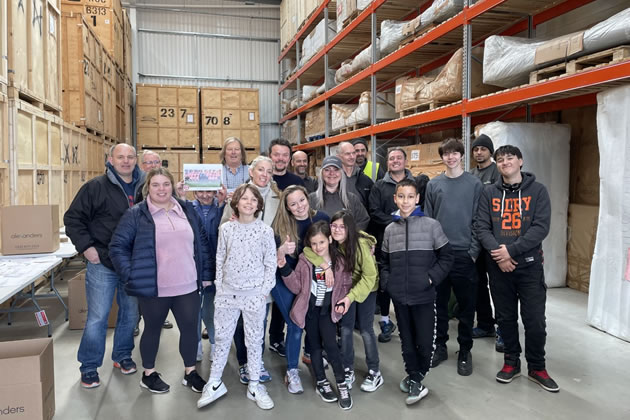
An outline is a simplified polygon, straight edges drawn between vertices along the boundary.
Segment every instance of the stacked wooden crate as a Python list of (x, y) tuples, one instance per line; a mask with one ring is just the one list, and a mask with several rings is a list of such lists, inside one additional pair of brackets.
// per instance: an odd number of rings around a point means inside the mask
[(103, 93), (103, 50), (102, 46), (82, 14), (68, 13), (63, 12), (62, 17), (63, 55), (63, 98), (64, 120), (95, 133), (104, 133)]
[(88, 179), (88, 132), (68, 123), (64, 123), (62, 130), (62, 152), (64, 171), (63, 177), (64, 187), (64, 196), (65, 208), (68, 208), (79, 189)]
[(7, 71), (9, 86), (9, 97), (28, 101), (40, 108), (59, 115), (61, 110), (61, 44), (60, 29), (59, 0), (33, 0), (31, 1), (20, 1), (2, 2), (6, 8), (8, 35), (7, 53), (8, 61)]
[(238, 137), (243, 143), (249, 155), (258, 155), (260, 145), (259, 122), (259, 94), (257, 89), (249, 89), (211, 88), (201, 88), (202, 124), (202, 147), (208, 159), (204, 158), (204, 163), (217, 163), (218, 154), (213, 152), (221, 149), (225, 140), (229, 137)]
[(62, 132), (63, 122), (61, 118), (19, 99), (9, 99), (9, 160), (13, 163), (10, 167), (10, 204), (21, 205), (46, 204), (59, 204), (59, 214), (60, 224), (63, 224), (63, 215), (65, 208), (63, 180), (64, 176), (64, 164), (62, 156)]
[(124, 55), (123, 50), (123, 10), (121, 0), (61, 0), (63, 12), (70, 12), (82, 14), (89, 23), (91, 27), (106, 50), (113, 60), (116, 66), (123, 68), (123, 59)]
[(142, 147), (153, 148), (198, 148), (199, 142), (199, 96), (197, 87), (137, 84), (136, 91), (137, 144)]

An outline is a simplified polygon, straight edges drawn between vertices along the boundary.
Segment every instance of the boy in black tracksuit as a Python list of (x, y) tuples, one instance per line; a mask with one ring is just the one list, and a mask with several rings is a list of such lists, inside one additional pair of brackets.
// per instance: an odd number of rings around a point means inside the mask
[(449, 242), (438, 221), (425, 216), (417, 205), (419, 197), (416, 184), (411, 180), (403, 180), (396, 185), (394, 199), (399, 210), (393, 214), (393, 222), (385, 229), (382, 246), (383, 253), (380, 286), (389, 293), (393, 302), (400, 332), (403, 359), (408, 376), (401, 381), (400, 390), (408, 393), (406, 404), (413, 404), (428, 394), (428, 389), (421, 384), (431, 365), (435, 340), (436, 312), (435, 306), (436, 292), (435, 286), (445, 278), (452, 266), (454, 259)]
[(509, 383), (520, 374), (520, 356), (521, 350), (518, 327), (518, 306), (520, 300), (522, 319), (525, 330), (525, 355), (528, 365), (528, 378), (552, 393), (559, 391), (559, 387), (546, 371), (545, 360), (546, 325), (545, 318), (546, 286), (544, 280), (542, 242), (549, 232), (551, 212), (550, 200), (546, 187), (535, 181), (535, 175), (521, 171), (523, 161), (521, 152), (517, 147), (508, 145), (498, 148), (494, 155), (501, 177), (495, 184), (486, 186), (479, 202), (475, 231), (484, 249), (490, 281), (490, 287), (499, 325), (505, 343), (504, 368), (495, 376), (499, 383)]

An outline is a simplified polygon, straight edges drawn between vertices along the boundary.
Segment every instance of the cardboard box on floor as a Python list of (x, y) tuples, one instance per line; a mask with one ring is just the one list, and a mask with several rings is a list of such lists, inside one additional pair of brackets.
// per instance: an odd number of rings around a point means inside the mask
[(56, 251), (59, 247), (59, 205), (26, 205), (24, 206), (11, 206), (3, 207), (1, 211), (2, 249), (2, 254), (7, 255), (42, 253), (48, 253)]
[(40, 339), (0, 342), (0, 418), (8, 420), (10, 419), (49, 420), (53, 418), (55, 410), (54, 367), (53, 342), (52, 338), (42, 338)]
[(568, 225), (569, 233), (567, 247), (567, 286), (574, 289), (587, 293), (589, 293), (591, 268), (597, 233), (599, 213), (599, 206), (593, 206), (570, 203), (568, 213)]
[[(69, 316), (69, 329), (73, 330), (78, 329), (84, 329), (87, 318), (87, 307), (86, 292), (85, 277), (86, 271), (82, 269), (76, 276), (69, 280), (68, 284)], [(118, 305), (116, 299), (116, 295), (114, 295), (113, 303), (110, 312), (108, 320), (108, 328), (114, 328), (117, 320)]]

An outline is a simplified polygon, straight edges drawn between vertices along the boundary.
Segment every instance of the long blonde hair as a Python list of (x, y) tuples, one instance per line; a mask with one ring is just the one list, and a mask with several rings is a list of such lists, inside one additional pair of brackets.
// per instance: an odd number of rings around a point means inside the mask
[[(296, 219), (290, 211), (287, 204), (287, 199), (289, 195), (297, 191), (302, 192), (307, 200), (309, 195), (305, 187), (298, 185), (290, 185), (281, 193), (279, 206), (271, 226), (276, 234), (280, 237), (280, 238), (283, 243), (288, 235), (294, 243), (298, 244), (300, 242), (300, 238), (298, 236)], [(308, 217), (311, 218), (316, 214), (316, 210), (309, 207), (309, 213)], [(296, 254), (298, 248), (296, 246)]]

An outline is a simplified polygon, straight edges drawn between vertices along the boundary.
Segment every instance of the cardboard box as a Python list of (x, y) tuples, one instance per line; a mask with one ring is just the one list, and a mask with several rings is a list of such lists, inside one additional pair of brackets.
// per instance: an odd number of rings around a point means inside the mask
[(55, 252), (59, 247), (59, 205), (31, 205), (29, 206), (10, 206), (2, 208), (1, 216), (2, 238), (2, 253), (6, 255), (44, 253)]
[(599, 212), (599, 206), (595, 206), (576, 204), (570, 203), (568, 210), (568, 221), (567, 266), (567, 286), (574, 289), (587, 293), (589, 292), (591, 267), (597, 232)]
[(10, 419), (49, 420), (53, 418), (55, 411), (54, 369), (53, 338), (42, 338), (40, 339), (0, 342), (0, 418), (8, 420)]
[[(68, 281), (68, 285), (69, 329), (74, 330), (84, 328), (87, 318), (87, 305), (86, 296), (85, 277), (86, 271), (84, 270)], [(113, 303), (110, 312), (108, 320), (108, 328), (114, 328), (117, 320), (118, 306), (116, 299), (116, 295), (114, 295)]]
[(582, 31), (551, 39), (536, 48), (534, 64), (539, 65), (565, 59), (574, 55), (582, 51), (584, 48), (583, 42), (584, 32)]
[(443, 164), (441, 157), (439, 156), (438, 149), (441, 143), (439, 142), (433, 142), (435, 143), (418, 144), (404, 147), (407, 154), (407, 168), (436, 165), (439, 164)]

